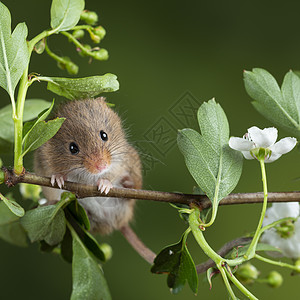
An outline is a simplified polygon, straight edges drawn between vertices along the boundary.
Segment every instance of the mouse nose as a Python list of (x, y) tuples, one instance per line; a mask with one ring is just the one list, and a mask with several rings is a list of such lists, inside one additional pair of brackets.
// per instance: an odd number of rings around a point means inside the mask
[(87, 170), (88, 171), (93, 174), (97, 174), (102, 172), (106, 169), (107, 169), (110, 163), (110, 157), (107, 155), (103, 155), (105, 153), (101, 153), (103, 154), (101, 155), (94, 154), (90, 155), (85, 158), (84, 165)]

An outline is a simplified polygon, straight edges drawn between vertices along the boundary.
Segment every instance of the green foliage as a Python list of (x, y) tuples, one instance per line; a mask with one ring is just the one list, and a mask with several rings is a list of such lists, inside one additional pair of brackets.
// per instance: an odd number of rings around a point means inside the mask
[(27, 246), (27, 236), (23, 228), (20, 224), (19, 220), (20, 218), (13, 213), (11, 211), (5, 204), (4, 202), (0, 202), (0, 238), (12, 244), (23, 247)]
[(244, 76), (245, 88), (250, 97), (254, 100), (252, 103), (259, 113), (260, 113), (274, 124), (287, 130), (296, 137), (300, 138), (300, 79), (294, 72), (290, 71), (285, 75), (281, 89), (278, 85), (274, 77), (264, 69), (256, 68), (251, 71), (245, 71)]
[(85, 3), (84, 0), (54, 0), (52, 1), (51, 10), (51, 26), (56, 32), (65, 31), (72, 29), (78, 22), (80, 18), (81, 13), (84, 8)]
[(0, 193), (0, 198), (5, 204), (13, 214), (19, 217), (20, 217), (24, 216), (25, 212), (23, 208), (15, 201), (7, 198)]
[(18, 24), (11, 35), (11, 18), (10, 13), (8, 9), (4, 4), (0, 2), (0, 86), (6, 90), (9, 94), (12, 99), (14, 99), (14, 92), (15, 88), (23, 73), (27, 67), (29, 62), (29, 53), (26, 41), (27, 33), (27, 27), (25, 23)]
[(25, 155), (28, 151), (32, 151), (36, 149), (42, 145), (55, 135), (61, 126), (65, 119), (66, 118), (56, 118), (56, 119), (48, 121), (49, 122), (43, 121), (39, 122), (34, 125), (26, 137), (26, 140), (24, 140), (24, 144), (23, 155)]
[(228, 145), (229, 135), (229, 125), (225, 114), (220, 105), (213, 100), (202, 103), (198, 111), (198, 120), (201, 134), (192, 129), (184, 129), (179, 131), (178, 136), (178, 145), (180, 150), (184, 156), (186, 164), (191, 174), (200, 188), (204, 191), (213, 204), (217, 205), (219, 201), (225, 197), (234, 189), (238, 182), (241, 175), (243, 159), (241, 153), (230, 149)]
[(81, 300), (86, 299), (93, 300), (97, 300), (101, 299), (106, 300), (112, 299), (111, 298), (107, 284), (103, 274), (103, 270), (90, 253), (84, 245), (81, 240), (73, 229), (71, 229), (71, 232), (73, 240), (73, 256), (72, 265), (73, 285), (73, 289), (71, 297), (71, 300)]
[(104, 92), (113, 92), (119, 90), (119, 83), (117, 80), (117, 76), (113, 74), (106, 74), (102, 76), (93, 76), (89, 77), (72, 79), (70, 78), (48, 77), (39, 77), (40, 80), (48, 82), (47, 88), (54, 93), (64, 97), (71, 100), (89, 98), (94, 97)]
[[(11, 119), (12, 113), (12, 108), (10, 104), (0, 109), (0, 148), (0, 152), (5, 153), (12, 148), (14, 140), (14, 126), (12, 118)], [(37, 117), (41, 110), (43, 110), (49, 107), (50, 103), (47, 101), (39, 99), (29, 99), (25, 101), (24, 113), (23, 118), (24, 122), (31, 120)]]
[(45, 240), (46, 243), (50, 245), (56, 245), (61, 242), (65, 233), (66, 223), (63, 210), (61, 208), (61, 204), (57, 203), (56, 205), (43, 206), (26, 212), (25, 216), (21, 219), (21, 223), (24, 228), (27, 232), (30, 240), (32, 242)]
[(189, 252), (186, 245), (187, 232), (185, 232), (179, 242), (175, 244), (168, 246), (159, 252), (154, 261), (154, 265), (152, 267), (150, 272), (158, 274), (168, 273), (167, 284), (173, 294), (177, 294), (182, 290), (187, 280), (192, 291), (196, 294), (198, 289), (198, 278), (196, 270), (195, 265)]

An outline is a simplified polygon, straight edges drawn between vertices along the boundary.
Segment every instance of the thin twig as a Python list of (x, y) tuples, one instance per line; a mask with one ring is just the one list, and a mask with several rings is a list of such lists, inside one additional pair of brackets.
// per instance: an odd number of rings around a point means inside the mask
[[(124, 188), (112, 188), (107, 195), (98, 191), (97, 186), (83, 184), (66, 181), (65, 180), (64, 189), (73, 192), (79, 198), (91, 197), (95, 196), (100, 197), (110, 197), (125, 198), (156, 201), (190, 205), (191, 204), (195, 204), (200, 207), (201, 210), (211, 206), (211, 201), (204, 195), (198, 195), (155, 191), (145, 190), (140, 190)], [(21, 176), (15, 175), (12, 170), (4, 169), (5, 173), (5, 182), (9, 187), (22, 182), (55, 188), (59, 188), (55, 182), (54, 186), (51, 185), (50, 178), (36, 175), (32, 173), (26, 173)], [(237, 193), (229, 195), (220, 201), (220, 205), (246, 204), (251, 203), (263, 203), (263, 193), (258, 192), (256, 193)], [(300, 194), (299, 190), (294, 192), (277, 192), (268, 194), (268, 202), (300, 202)]]

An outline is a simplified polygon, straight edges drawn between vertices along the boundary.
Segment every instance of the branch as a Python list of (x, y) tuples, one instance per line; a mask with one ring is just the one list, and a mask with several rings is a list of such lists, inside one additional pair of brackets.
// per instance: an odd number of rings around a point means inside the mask
[[(111, 197), (135, 199), (174, 203), (177, 204), (184, 204), (188, 205), (195, 204), (202, 210), (211, 206), (211, 201), (204, 195), (198, 195), (178, 193), (174, 193), (145, 190), (140, 190), (124, 188), (112, 188), (108, 194), (102, 194), (97, 188), (97, 186), (83, 184), (66, 181), (65, 180), (64, 189), (74, 193), (77, 198), (94, 197), (92, 196), (103, 197)], [(51, 185), (50, 178), (36, 175), (32, 173), (25, 173), (18, 177), (13, 171), (3, 168), (5, 176), (5, 183), (10, 187), (22, 182), (32, 184), (56, 188), (59, 188), (57, 184), (53, 186)], [(259, 192), (257, 193), (239, 193), (231, 194), (221, 200), (219, 205), (247, 204), (250, 203), (263, 203), (263, 193)], [(300, 191), (295, 192), (288, 192), (268, 193), (268, 202), (300, 202)]]

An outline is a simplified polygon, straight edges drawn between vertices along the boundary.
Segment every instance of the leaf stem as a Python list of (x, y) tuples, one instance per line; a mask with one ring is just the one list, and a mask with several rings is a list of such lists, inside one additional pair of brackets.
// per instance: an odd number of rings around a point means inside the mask
[(223, 266), (218, 264), (217, 266), (221, 274), (226, 287), (229, 294), (231, 298), (231, 299), (235, 300), (237, 299), (232, 289), (227, 276), (226, 271), (225, 271)]
[(298, 266), (282, 262), (269, 259), (261, 256), (257, 254), (253, 257), (264, 262), (274, 265), (282, 267), (285, 267), (293, 270), (297, 272), (300, 272), (300, 266)]
[(245, 255), (246, 260), (247, 259), (251, 259), (255, 256), (255, 252), (258, 241), (261, 234), (261, 230), (262, 224), (264, 219), (267, 206), (268, 194), (267, 185), (266, 172), (265, 168), (264, 157), (259, 159), (261, 170), (263, 186), (264, 198), (261, 214), (259, 222), (252, 241)]

